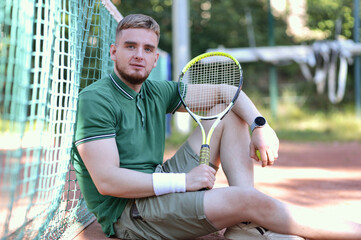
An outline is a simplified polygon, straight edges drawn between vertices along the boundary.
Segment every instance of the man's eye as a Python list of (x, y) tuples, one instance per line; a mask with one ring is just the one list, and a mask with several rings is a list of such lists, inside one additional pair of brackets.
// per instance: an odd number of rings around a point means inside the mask
[(135, 47), (131, 45), (130, 45), (128, 46), (127, 47), (127, 48), (132, 49), (136, 48)]

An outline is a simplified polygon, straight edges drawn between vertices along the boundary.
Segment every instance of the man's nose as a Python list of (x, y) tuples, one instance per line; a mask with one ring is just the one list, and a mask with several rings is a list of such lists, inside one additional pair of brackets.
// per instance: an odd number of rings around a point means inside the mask
[(134, 57), (138, 60), (142, 60), (144, 55), (144, 53), (142, 49), (137, 49), (136, 53), (135, 51), (135, 56)]

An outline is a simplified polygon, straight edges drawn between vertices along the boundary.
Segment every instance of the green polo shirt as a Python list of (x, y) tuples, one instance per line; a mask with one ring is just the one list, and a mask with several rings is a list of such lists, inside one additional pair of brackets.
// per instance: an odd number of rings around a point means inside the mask
[(147, 80), (143, 83), (140, 93), (136, 92), (123, 83), (113, 71), (109, 76), (94, 83), (82, 90), (79, 95), (78, 110), (72, 155), (73, 162), (78, 182), (88, 208), (97, 218), (105, 234), (109, 236), (114, 235), (113, 223), (117, 221), (127, 203), (127, 199), (101, 195), (97, 190), (77, 150), (76, 146), (86, 142), (108, 138), (115, 138), (118, 149), (120, 167), (147, 173), (153, 173), (157, 165), (162, 163), (164, 151), (166, 119), (165, 114), (174, 112), (180, 105), (180, 99), (177, 93), (177, 83), (169, 81), (151, 81)]

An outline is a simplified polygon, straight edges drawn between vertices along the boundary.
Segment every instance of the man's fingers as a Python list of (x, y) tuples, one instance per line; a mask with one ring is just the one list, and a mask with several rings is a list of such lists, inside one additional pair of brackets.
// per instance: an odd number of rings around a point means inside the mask
[[(268, 165), (270, 166), (274, 164), (274, 162), (277, 158), (279, 156), (275, 157), (274, 151), (270, 148), (266, 150), (260, 150), (260, 156), (262, 163), (262, 167), (266, 167)], [(276, 153), (277, 155), (277, 152)]]
[(278, 158), (278, 145), (277, 143), (271, 148), (264, 148), (258, 149), (252, 145), (250, 145), (250, 157), (256, 161), (261, 161), (262, 163), (262, 167), (266, 167), (268, 165), (270, 166), (274, 164), (274, 163)]
[(273, 165), (273, 164), (275, 160), (274, 155), (272, 149), (269, 149), (267, 152), (268, 160), (267, 165)]
[(268, 162), (268, 158), (267, 153), (265, 150), (261, 150), (258, 152), (260, 152), (262, 164), (262, 167), (266, 167)]
[(257, 160), (256, 150), (254, 146), (250, 145), (250, 155), (249, 153), (250, 157), (251, 158), (255, 160)]
[(216, 171), (213, 167), (209, 166), (204, 166), (205, 170), (204, 168), (204, 182), (206, 185), (205, 187), (209, 189), (212, 189), (214, 185), (216, 179), (215, 174), (216, 176)]

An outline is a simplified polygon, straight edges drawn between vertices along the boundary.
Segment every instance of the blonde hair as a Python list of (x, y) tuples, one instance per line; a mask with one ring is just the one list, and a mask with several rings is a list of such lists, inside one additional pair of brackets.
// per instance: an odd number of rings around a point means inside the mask
[(160, 28), (158, 24), (154, 19), (149, 16), (141, 14), (130, 14), (123, 18), (118, 24), (116, 32), (116, 38), (120, 34), (122, 30), (132, 28), (143, 28), (148, 29), (154, 31), (157, 36), (159, 42), (160, 34)]

